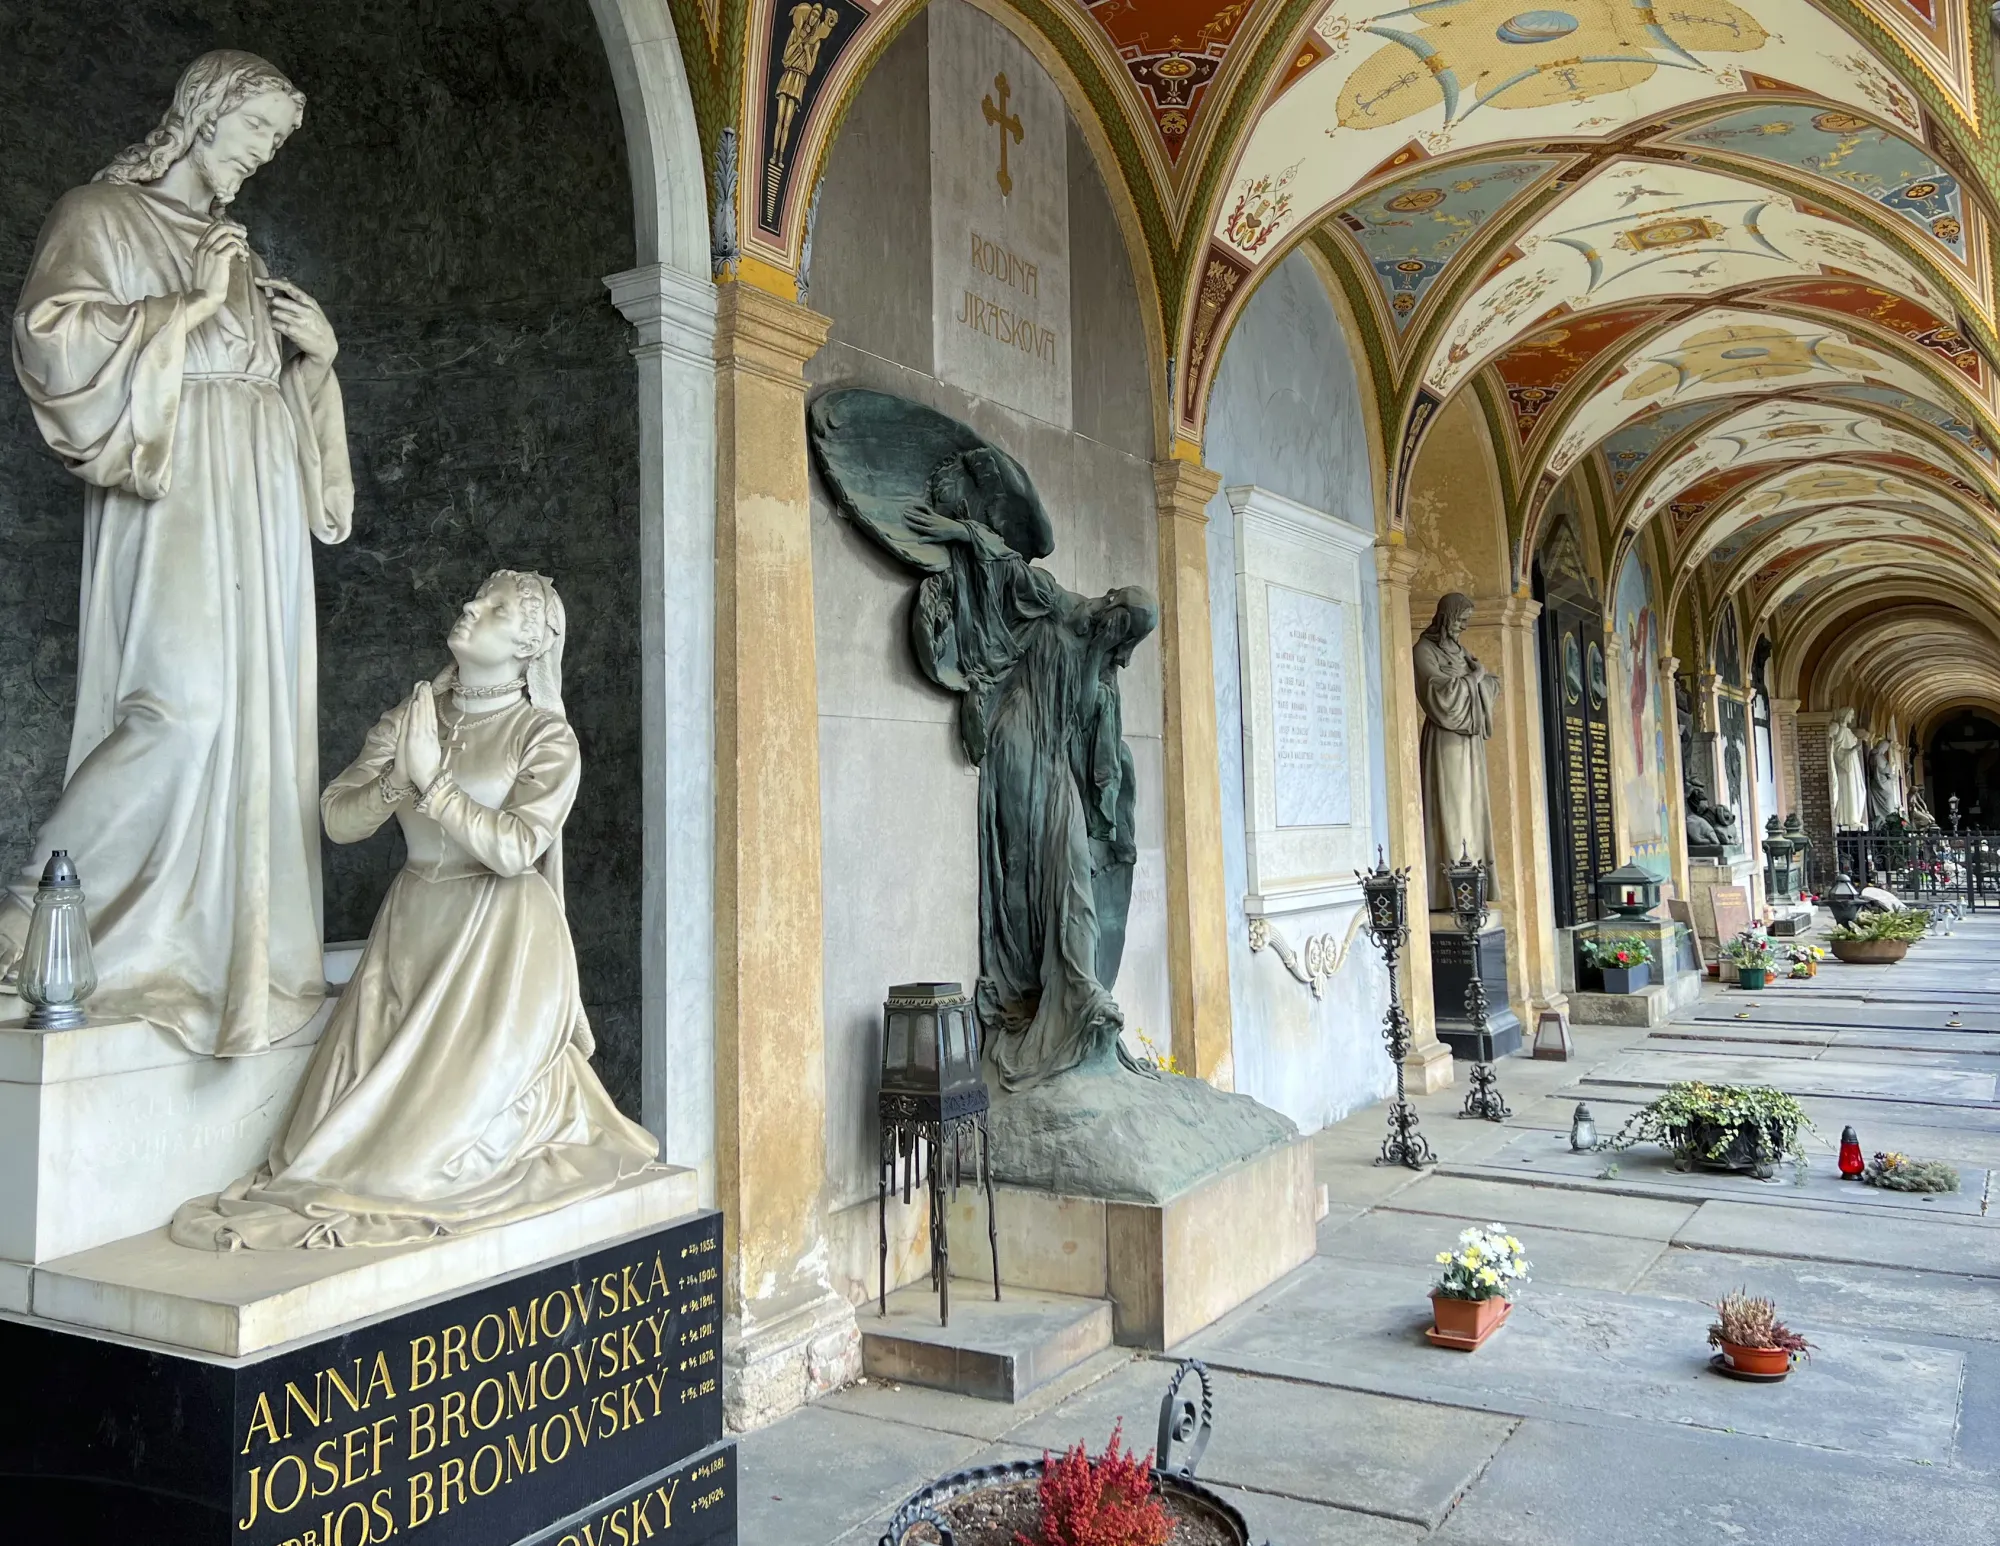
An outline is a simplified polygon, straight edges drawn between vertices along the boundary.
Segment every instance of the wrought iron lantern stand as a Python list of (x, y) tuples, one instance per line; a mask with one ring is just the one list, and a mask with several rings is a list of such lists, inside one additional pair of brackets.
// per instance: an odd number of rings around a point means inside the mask
[(949, 1325), (949, 1255), (947, 1225), (947, 1186), (953, 1199), (967, 1174), (966, 1147), (975, 1148), (975, 1175), (984, 1184), (995, 1301), (1001, 1297), (988, 1114), (991, 1100), (980, 1073), (980, 1038), (970, 1002), (959, 983), (910, 983), (891, 988), (884, 1006), (884, 1050), (878, 1109), (880, 1132), (878, 1183), (878, 1310), (887, 1317), (887, 1198), (900, 1187), (903, 1204), (910, 1203), (920, 1164), (929, 1201), (930, 1286), (939, 1294), (941, 1325)]
[(1401, 1165), (1417, 1171), (1438, 1161), (1418, 1128), (1418, 1119), (1406, 1096), (1405, 1065), (1412, 1039), (1409, 1023), (1403, 1010), (1398, 979), (1398, 957), (1409, 938), (1407, 915), (1407, 868), (1388, 869), (1378, 847), (1378, 863), (1374, 870), (1358, 877), (1364, 897), (1364, 928), (1384, 957), (1390, 980), (1383, 1036), (1395, 1070), (1396, 1094), (1389, 1115), (1389, 1130), (1375, 1163), (1379, 1165)]
[[(1455, 920), (1471, 945), (1471, 970), (1465, 996), (1466, 1010), (1481, 1052), (1490, 1051), (1489, 1006), (1480, 971), (1477, 937), (1485, 918), (1486, 878), (1484, 862), (1462, 853), (1461, 860), (1448, 867)], [(1492, 1062), (1483, 1057), (1470, 1069), (1470, 1088), (1459, 1116), (1503, 1123), (1512, 1114), (1499, 1088), (1497, 1071)]]

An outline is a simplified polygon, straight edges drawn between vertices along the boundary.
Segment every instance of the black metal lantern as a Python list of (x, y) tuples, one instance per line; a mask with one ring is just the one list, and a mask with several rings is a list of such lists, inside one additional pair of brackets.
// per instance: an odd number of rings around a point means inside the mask
[(1660, 903), (1661, 882), (1629, 859), (1626, 864), (1603, 875), (1597, 883), (1600, 908), (1608, 916), (1638, 918), (1650, 915)]
[(980, 1071), (979, 1036), (969, 997), (958, 982), (905, 983), (891, 988), (884, 1005), (884, 1036), (880, 1086), (883, 1093), (915, 1097), (920, 1115), (933, 1122), (986, 1107), (988, 1101)]
[(1407, 869), (1393, 870), (1388, 867), (1378, 845), (1378, 864), (1374, 869), (1358, 877), (1366, 908), (1365, 926), (1374, 943), (1385, 950), (1404, 941), (1408, 934), (1407, 905)]
[(1472, 859), (1463, 848), (1460, 860), (1447, 867), (1447, 876), (1451, 891), (1453, 916), (1460, 930), (1470, 936), (1478, 933), (1484, 921), (1486, 909), (1486, 873), (1483, 861)]
[(889, 1193), (899, 1188), (907, 1205), (921, 1166), (929, 1195), (931, 1280), (940, 1297), (941, 1320), (949, 1324), (949, 1281), (946, 1188), (955, 1194), (964, 1172), (966, 1140), (972, 1139), (986, 1193), (989, 1246), (992, 1250), (995, 1300), (1001, 1295), (987, 1117), (990, 1101), (980, 1070), (980, 1038), (970, 999), (959, 982), (919, 982), (892, 987), (884, 1004), (884, 1033), (878, 1109), (881, 1125), (878, 1179), (878, 1259), (880, 1312), (886, 1316), (887, 1204)]
[(1385, 1013), (1383, 1035), (1396, 1079), (1396, 1095), (1390, 1109), (1387, 1135), (1375, 1163), (1402, 1165), (1415, 1170), (1437, 1162), (1426, 1140), (1418, 1130), (1418, 1118), (1406, 1095), (1405, 1064), (1411, 1045), (1411, 1030), (1403, 1008), (1398, 980), (1398, 957), (1408, 938), (1407, 898), (1408, 868), (1390, 869), (1378, 847), (1378, 863), (1372, 871), (1356, 875), (1363, 893), (1365, 929), (1383, 955), (1388, 975), (1388, 1005)]
[(1836, 924), (1842, 927), (1850, 926), (1860, 913), (1863, 900), (1859, 890), (1846, 873), (1840, 873), (1826, 897), (1826, 901)]

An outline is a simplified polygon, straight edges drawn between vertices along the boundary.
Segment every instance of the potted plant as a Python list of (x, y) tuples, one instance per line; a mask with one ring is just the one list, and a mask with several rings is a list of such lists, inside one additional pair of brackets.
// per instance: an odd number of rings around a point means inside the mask
[(1583, 939), (1581, 948), (1585, 964), (1602, 972), (1605, 993), (1634, 994), (1649, 985), (1652, 951), (1647, 940), (1637, 935), (1594, 936)]
[(1923, 937), (1929, 926), (1930, 914), (1922, 909), (1906, 909), (1898, 912), (1878, 911), (1860, 913), (1851, 922), (1831, 929), (1826, 936), (1837, 959), (1850, 964), (1892, 964), (1906, 956), (1910, 945)]
[(1796, 1358), (1810, 1356), (1811, 1343), (1778, 1320), (1774, 1302), (1768, 1298), (1750, 1296), (1741, 1289), (1724, 1296), (1714, 1307), (1718, 1319), (1708, 1329), (1708, 1343), (1719, 1351), (1714, 1361), (1724, 1372), (1776, 1381), (1785, 1377)]
[[(1082, 1541), (1107, 1546), (1250, 1546), (1248, 1525), (1234, 1505), (1192, 1479), (1211, 1433), (1212, 1394), (1206, 1368), (1193, 1359), (1177, 1367), (1162, 1403), (1157, 1453), (1143, 1458), (1120, 1450), (1122, 1425), (1115, 1427), (1105, 1453), (1093, 1459), (1081, 1444), (1062, 1455), (979, 1466), (947, 1475), (910, 1496), (893, 1516), (877, 1546), (914, 1546), (935, 1540), (953, 1546), (1063, 1546)], [(1200, 1379), (1199, 1401), (1180, 1392), (1191, 1372)]]
[(1442, 1270), (1430, 1294), (1435, 1322), (1425, 1333), (1433, 1344), (1473, 1352), (1497, 1330), (1511, 1312), (1511, 1288), (1528, 1282), (1529, 1264), (1520, 1241), (1506, 1231), (1504, 1224), (1494, 1223), (1483, 1227), (1471, 1227), (1461, 1231), (1456, 1248), (1438, 1253), (1434, 1260)]
[(1737, 972), (1740, 986), (1746, 989), (1760, 990), (1767, 986), (1776, 960), (1776, 952), (1763, 928), (1753, 927), (1740, 932), (1725, 949), (1724, 953)]
[(1809, 944), (1795, 944), (1789, 948), (1787, 954), (1790, 964), (1790, 977), (1797, 979), (1808, 979), (1816, 976), (1818, 965), (1825, 957), (1825, 950), (1821, 947)]
[(1772, 1087), (1746, 1087), (1684, 1082), (1671, 1086), (1662, 1096), (1633, 1114), (1606, 1147), (1619, 1152), (1641, 1141), (1657, 1142), (1671, 1152), (1675, 1168), (1685, 1171), (1697, 1167), (1748, 1171), (1762, 1180), (1771, 1177), (1781, 1157), (1802, 1171), (1805, 1165), (1802, 1134), (1816, 1130), (1796, 1099)]

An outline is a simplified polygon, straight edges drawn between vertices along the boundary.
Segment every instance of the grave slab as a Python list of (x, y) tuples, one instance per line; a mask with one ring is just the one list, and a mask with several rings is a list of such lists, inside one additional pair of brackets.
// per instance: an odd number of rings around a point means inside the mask
[(1872, 1218), (1862, 1221), (1805, 1210), (1779, 1210), (1720, 1200), (1704, 1204), (1693, 1220), (1676, 1235), (1676, 1244), (1765, 1255), (1910, 1268), (2000, 1279), (2000, 1222)]

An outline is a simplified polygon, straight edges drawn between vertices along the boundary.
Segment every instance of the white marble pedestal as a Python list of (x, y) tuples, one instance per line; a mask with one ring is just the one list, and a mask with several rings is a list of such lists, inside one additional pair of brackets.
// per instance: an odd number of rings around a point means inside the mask
[[(100, 1020), (68, 1032), (24, 1029), (25, 1006), (11, 993), (0, 992), (0, 1309), (19, 1309), (25, 1267), (163, 1226), (182, 1201), (226, 1186), (264, 1160), (336, 1000), (331, 997), (310, 1023), (267, 1054), (222, 1060), (190, 1053), (169, 1033), (135, 1019)], [(326, 977), (335, 993), (351, 974), (360, 946), (331, 946), (327, 953)]]

